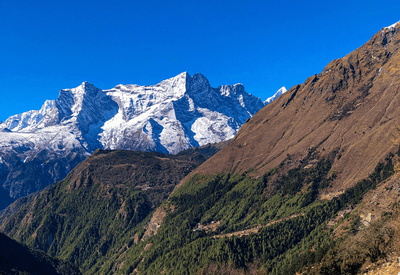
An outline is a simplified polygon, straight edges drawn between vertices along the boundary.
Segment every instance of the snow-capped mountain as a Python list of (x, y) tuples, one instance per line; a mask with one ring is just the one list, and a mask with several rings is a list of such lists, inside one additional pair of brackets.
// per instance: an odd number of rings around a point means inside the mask
[(285, 93), (288, 90), (284, 87), (281, 88), (272, 96), (266, 99), (263, 103), (266, 105), (270, 104), (270, 103), (276, 99), (281, 95)]
[(79, 148), (91, 154), (96, 148), (137, 150), (148, 151), (159, 151), (165, 153), (177, 153), (182, 150), (195, 146), (218, 142), (232, 138), (242, 124), (265, 105), (260, 99), (246, 93), (242, 84), (220, 86), (213, 89), (206, 78), (202, 74), (197, 74), (191, 77), (185, 72), (173, 78), (161, 82), (153, 86), (119, 85), (112, 89), (103, 91), (84, 81), (78, 88), (61, 90), (58, 99), (46, 101), (39, 111), (31, 111), (12, 116), (0, 125), (6, 131), (11, 131), (10, 138), (2, 137), (2, 142), (9, 140), (21, 144), (28, 140), (33, 143), (28, 146), (33, 149), (44, 145), (54, 151), (75, 149)]
[[(226, 85), (213, 88), (202, 74), (195, 74), (192, 78), (186, 71), (175, 77), (163, 81), (153, 86), (119, 85), (109, 90), (101, 90), (86, 81), (76, 88), (61, 90), (56, 100), (47, 100), (39, 111), (30, 111), (10, 117), (0, 125), (0, 184), (15, 198), (30, 193), (61, 179), (80, 161), (99, 148), (110, 149), (122, 149), (148, 151), (156, 151), (174, 154), (189, 148), (231, 139), (242, 125), (265, 105), (259, 98), (247, 93), (242, 84)], [(38, 168), (43, 176), (39, 181), (36, 175)], [(16, 175), (10, 176), (17, 166), (19, 171)], [(33, 172), (31, 178), (26, 175), (28, 170)], [(29, 188), (23, 187), (29, 184)]]

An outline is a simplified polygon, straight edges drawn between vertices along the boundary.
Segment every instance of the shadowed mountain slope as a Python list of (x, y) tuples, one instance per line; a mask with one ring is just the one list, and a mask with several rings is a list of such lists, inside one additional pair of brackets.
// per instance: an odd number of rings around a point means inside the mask
[(51, 257), (41, 252), (28, 249), (28, 248), (12, 240), (3, 234), (0, 233), (0, 274), (4, 275), (13, 274), (40, 275), (46, 274), (47, 275), (81, 275), (80, 270), (68, 263)]

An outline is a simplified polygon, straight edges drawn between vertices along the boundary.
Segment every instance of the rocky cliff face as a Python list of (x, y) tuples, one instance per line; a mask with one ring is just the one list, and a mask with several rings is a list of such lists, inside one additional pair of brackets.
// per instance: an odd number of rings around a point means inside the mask
[[(196, 74), (192, 77), (185, 72), (175, 77), (163, 81), (154, 86), (119, 85), (112, 89), (102, 91), (86, 81), (76, 88), (61, 90), (57, 99), (46, 101), (39, 111), (30, 111), (10, 117), (0, 125), (0, 184), (13, 199), (17, 198), (38, 190), (65, 177), (73, 167), (97, 149), (121, 149), (145, 151), (155, 151), (175, 154), (185, 149), (228, 140), (232, 138), (244, 122), (252, 116), (265, 105), (260, 99), (247, 93), (241, 84), (221, 86), (213, 89), (207, 80), (202, 74)], [(4, 201), (0, 209), (8, 204)]]

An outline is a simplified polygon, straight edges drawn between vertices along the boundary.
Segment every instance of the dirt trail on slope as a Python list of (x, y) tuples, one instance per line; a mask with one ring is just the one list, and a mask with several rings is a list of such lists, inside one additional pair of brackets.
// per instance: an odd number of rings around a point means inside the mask
[(257, 234), (261, 228), (270, 226), (272, 225), (280, 222), (289, 220), (300, 216), (304, 216), (306, 214), (302, 213), (299, 213), (301, 214), (294, 214), (290, 216), (277, 220), (271, 222), (265, 225), (258, 225), (257, 227), (249, 229), (247, 229), (235, 232), (217, 235), (213, 236), (213, 238), (229, 237), (236, 236), (243, 237), (241, 236), (246, 236), (252, 233), (255, 234)]

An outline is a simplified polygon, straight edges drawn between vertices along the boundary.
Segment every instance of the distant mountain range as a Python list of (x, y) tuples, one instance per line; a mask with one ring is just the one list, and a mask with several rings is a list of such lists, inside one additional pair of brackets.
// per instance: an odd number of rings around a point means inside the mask
[(265, 105), (259, 98), (247, 93), (242, 84), (226, 85), (213, 88), (202, 74), (196, 74), (192, 77), (185, 72), (152, 86), (119, 85), (109, 90), (101, 90), (86, 81), (76, 88), (60, 90), (59, 97), (55, 100), (47, 100), (39, 111), (30, 111), (12, 116), (0, 124), (0, 193), (5, 193), (2, 208), (10, 203), (7, 196), (15, 199), (41, 189), (46, 186), (64, 178), (73, 167), (97, 149), (121, 149), (145, 151), (155, 151), (175, 154), (186, 149), (231, 139), (243, 124)]
[(112, 89), (103, 91), (88, 82), (83, 82), (78, 88), (61, 90), (57, 100), (47, 100), (39, 111), (30, 111), (12, 116), (0, 125), (4, 133), (11, 133), (10, 135), (2, 134), (1, 143), (16, 143), (20, 146), (24, 146), (26, 151), (41, 147), (46, 147), (55, 152), (77, 150), (85, 151), (91, 153), (98, 148), (111, 149), (124, 149), (146, 151), (158, 151), (164, 153), (176, 153), (189, 148), (222, 141), (232, 138), (242, 124), (264, 106), (263, 102), (258, 98), (246, 93), (242, 84), (220, 86), (213, 89), (206, 78), (200, 74), (195, 74), (192, 78), (185, 72), (173, 78), (161, 82), (153, 86), (119, 85)]

